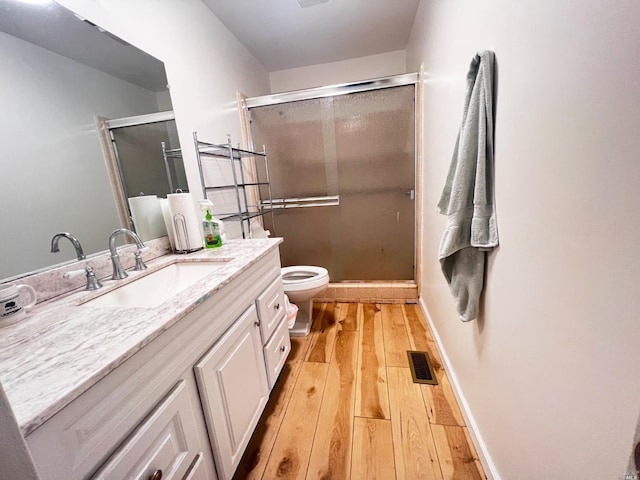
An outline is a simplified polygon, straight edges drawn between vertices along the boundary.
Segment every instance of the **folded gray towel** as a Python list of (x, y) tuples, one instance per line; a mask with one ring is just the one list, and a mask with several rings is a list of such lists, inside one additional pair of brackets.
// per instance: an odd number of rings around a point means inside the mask
[(442, 237), (438, 254), (442, 270), (454, 297), (461, 320), (470, 321), (477, 317), (479, 300), (483, 285), (485, 253), (499, 244), (495, 211), (493, 153), (493, 87), (494, 53), (490, 51), (481, 51), (473, 58), (467, 77), (467, 86), (464, 112), (445, 186), (438, 204), (438, 211), (448, 216), (447, 227)]

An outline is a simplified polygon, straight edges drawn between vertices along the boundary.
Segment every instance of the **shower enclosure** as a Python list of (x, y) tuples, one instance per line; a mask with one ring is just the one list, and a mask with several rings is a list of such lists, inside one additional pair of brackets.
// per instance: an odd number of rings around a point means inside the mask
[(186, 177), (182, 161), (164, 160), (162, 143), (166, 144), (167, 149), (179, 149), (179, 144), (175, 119), (155, 122), (130, 124), (119, 126), (112, 121), (109, 127), (114, 149), (116, 153), (124, 184), (125, 192), (128, 197), (137, 195), (142, 192), (151, 195), (165, 196), (178, 188), (188, 192)]
[(132, 222), (127, 199), (142, 194), (163, 197), (179, 189), (188, 193), (188, 186), (182, 156), (174, 153), (180, 147), (173, 111), (168, 111), (119, 119), (96, 119), (100, 135), (119, 214), (123, 224), (135, 229)]
[(252, 141), (256, 145), (265, 145), (269, 156), (269, 171), (273, 198), (282, 200), (281, 208), (275, 210), (275, 227), (265, 218), (266, 228), (276, 228), (277, 235), (285, 238), (280, 250), (283, 265), (318, 265), (329, 269), (331, 281), (414, 280), (415, 248), (415, 76), (407, 75), (363, 84), (316, 89), (247, 100)]

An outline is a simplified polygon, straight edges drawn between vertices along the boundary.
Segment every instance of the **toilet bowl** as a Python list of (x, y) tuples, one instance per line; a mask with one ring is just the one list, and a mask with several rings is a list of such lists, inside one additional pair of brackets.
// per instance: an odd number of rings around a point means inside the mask
[(280, 269), (285, 293), (289, 298), (299, 309), (294, 327), (290, 331), (290, 336), (304, 336), (308, 335), (311, 327), (312, 319), (312, 299), (321, 293), (327, 288), (329, 281), (329, 276), (328, 272), (325, 268), (314, 266), (291, 266)]

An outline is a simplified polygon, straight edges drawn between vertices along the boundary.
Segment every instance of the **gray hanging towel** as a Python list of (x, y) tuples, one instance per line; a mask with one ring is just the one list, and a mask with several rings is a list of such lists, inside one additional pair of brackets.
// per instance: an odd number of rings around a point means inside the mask
[(482, 51), (473, 57), (467, 77), (467, 85), (464, 112), (445, 186), (438, 204), (438, 212), (448, 216), (447, 226), (441, 240), (438, 255), (443, 273), (449, 285), (462, 321), (469, 321), (477, 318), (479, 299), (482, 292), (486, 252), (499, 244), (494, 202), (493, 91), (494, 52)]

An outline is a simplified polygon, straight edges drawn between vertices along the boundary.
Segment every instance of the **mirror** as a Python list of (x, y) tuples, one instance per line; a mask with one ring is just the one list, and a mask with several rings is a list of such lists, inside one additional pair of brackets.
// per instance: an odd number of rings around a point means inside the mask
[[(123, 225), (117, 210), (95, 122), (96, 117), (112, 119), (143, 115), (172, 109), (163, 63), (81, 18), (54, 2), (43, 5), (21, 3), (15, 0), (0, 0), (0, 56), (3, 60), (0, 88), (2, 111), (0, 126), (2, 174), (0, 178), (0, 239), (1, 243), (0, 280), (76, 259), (71, 242), (60, 241), (60, 253), (50, 253), (50, 243), (55, 232), (72, 232), (80, 241), (87, 256), (106, 249), (109, 233)], [(158, 167), (165, 170), (162, 156)]]

